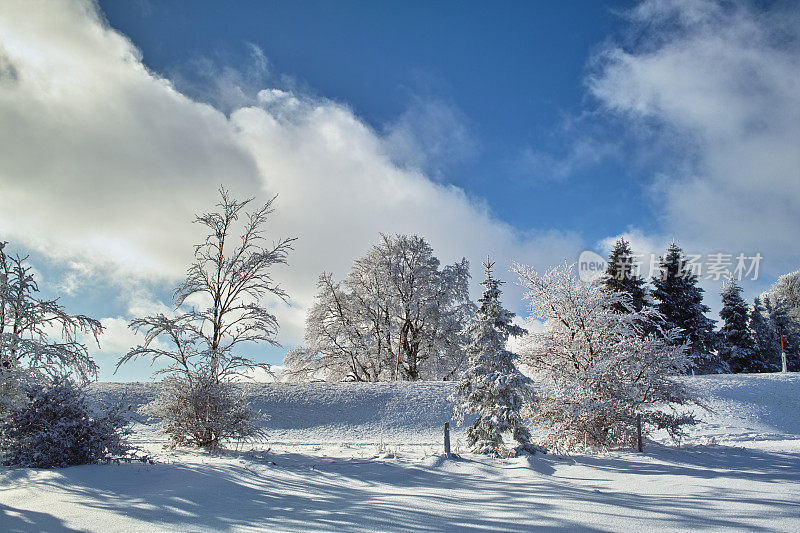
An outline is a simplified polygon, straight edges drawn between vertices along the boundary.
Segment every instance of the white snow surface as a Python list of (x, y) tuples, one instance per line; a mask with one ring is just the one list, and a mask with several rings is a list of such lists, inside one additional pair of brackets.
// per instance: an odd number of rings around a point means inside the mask
[[(166, 449), (156, 421), (137, 414), (133, 440), (155, 458), (155, 464), (92, 465), (51, 470), (0, 467), (0, 531), (447, 531), (487, 530), (517, 532), (540, 528), (546, 530), (619, 531), (694, 530), (800, 531), (800, 374), (785, 374), (683, 377), (709, 410), (693, 409), (702, 421), (679, 446), (656, 434), (643, 453), (616, 451), (588, 456), (535, 455), (509, 459), (494, 459), (463, 453), (453, 460), (442, 457), (442, 425), (450, 420), (452, 383), (432, 382), (364, 384), (242, 384), (253, 405), (271, 418), (264, 423), (269, 440), (213, 453)], [(123, 401), (139, 407), (157, 394), (157, 384), (99, 383), (91, 390), (98, 402)], [(453, 433), (454, 451), (462, 452), (463, 428)]]

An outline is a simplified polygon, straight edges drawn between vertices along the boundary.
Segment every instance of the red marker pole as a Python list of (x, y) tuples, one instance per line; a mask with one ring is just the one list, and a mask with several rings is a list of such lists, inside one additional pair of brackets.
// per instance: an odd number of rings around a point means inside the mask
[(782, 372), (787, 372), (787, 362), (784, 345), (784, 339), (782, 334), (780, 336), (781, 342), (781, 346), (782, 368)]

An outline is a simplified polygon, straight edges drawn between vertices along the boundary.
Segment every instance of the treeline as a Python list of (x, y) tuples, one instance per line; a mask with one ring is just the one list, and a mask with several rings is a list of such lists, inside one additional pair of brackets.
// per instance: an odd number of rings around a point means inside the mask
[[(514, 266), (532, 318), (542, 321), (544, 330), (524, 331), (500, 302), (500, 286), (487, 259), (483, 295), (476, 306), (469, 298), (469, 265), (466, 259), (443, 267), (424, 237), (381, 234), (380, 241), (355, 263), (343, 281), (323, 272), (306, 321), (304, 345), (286, 354), (283, 376), (289, 379), (339, 381), (456, 380), (455, 417), (478, 414), (468, 433), (471, 450), (500, 456), (532, 448), (525, 420), (547, 430), (543, 444), (565, 450), (630, 445), (641, 431), (660, 427), (677, 436), (691, 418), (660, 407), (694, 401), (685, 388), (669, 376), (692, 372), (768, 372), (780, 370), (782, 349), (792, 372), (800, 369), (800, 272), (783, 276), (773, 288), (748, 306), (733, 278), (723, 288), (720, 328), (708, 317), (702, 291), (680, 248), (674, 242), (660, 259), (657, 274), (647, 282), (636, 274), (630, 245), (620, 238), (611, 252), (603, 278), (591, 281), (578, 280), (569, 264), (539, 274), (525, 264)], [(258, 343), (275, 344), (279, 325), (266, 300), (288, 298), (272, 275), (273, 266), (285, 264), (292, 247), (292, 237), (267, 242), (266, 229), (274, 198), (260, 207), (233, 198), (221, 187), (218, 208), (195, 219), (208, 233), (194, 249), (194, 259), (175, 290), (172, 310), (133, 319), (128, 327), (143, 334), (141, 342), (121, 357), (118, 366), (143, 357), (159, 364), (154, 375), (164, 377), (163, 395), (149, 406), (174, 445), (213, 447), (227, 441), (260, 438), (259, 414), (250, 409), (232, 382), (272, 369), (245, 354)], [(42, 298), (28, 258), (10, 254), (5, 243), (0, 243), (0, 457), (5, 463), (42, 467), (137, 458), (136, 452), (124, 441), (126, 421), (118, 406), (92, 408), (81, 385), (97, 377), (97, 368), (84, 342), (96, 342), (104, 329), (98, 320), (68, 313), (58, 301)], [(519, 354), (508, 351), (508, 338), (519, 337)], [(539, 377), (536, 386), (517, 366), (522, 364)], [(504, 434), (518, 443), (511, 448)]]
[(700, 373), (776, 372), (782, 369), (782, 349), (785, 353), (789, 371), (800, 371), (800, 271), (782, 276), (772, 288), (749, 305), (741, 298), (742, 288), (732, 276), (724, 282), (721, 293), (722, 307), (720, 311), (719, 327), (715, 329), (715, 322), (707, 317), (709, 307), (704, 304), (703, 289), (698, 286), (698, 278), (689, 266), (681, 249), (674, 242), (661, 258), (658, 274), (651, 279), (649, 285), (635, 273), (633, 265), (635, 257), (628, 243), (619, 238), (611, 252), (603, 282), (611, 290), (623, 292), (630, 295), (635, 310), (650, 309), (656, 312), (653, 322), (663, 327), (680, 329), (678, 340), (686, 345), (691, 363), (690, 371)]
[[(354, 263), (346, 278), (337, 282), (330, 273), (323, 273), (318, 280), (318, 293), (307, 316), (304, 345), (289, 352), (285, 358), (283, 375), (286, 380), (369, 381), (433, 379), (456, 380), (467, 364), (465, 328), (477, 309), (468, 297), (469, 266), (466, 260), (441, 268), (429, 244), (420, 236), (381, 235), (380, 242)], [(707, 316), (709, 308), (704, 302), (704, 292), (680, 247), (673, 243), (660, 258), (656, 275), (647, 281), (636, 273), (635, 256), (628, 242), (619, 238), (608, 258), (606, 271), (599, 282), (610, 291), (626, 294), (631, 300), (628, 304), (615, 303), (615, 311), (641, 313), (642, 335), (675, 329), (674, 343), (684, 346), (689, 359), (688, 373), (753, 372), (781, 371), (781, 341), (792, 371), (800, 369), (800, 319), (797, 273), (783, 277), (771, 291), (748, 307), (741, 297), (741, 288), (732, 277), (724, 284), (719, 325)]]

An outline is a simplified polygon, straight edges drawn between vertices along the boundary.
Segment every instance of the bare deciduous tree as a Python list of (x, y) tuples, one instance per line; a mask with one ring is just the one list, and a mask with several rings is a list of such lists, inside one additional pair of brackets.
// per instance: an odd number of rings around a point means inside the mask
[[(278, 323), (275, 316), (262, 306), (261, 300), (269, 294), (285, 300), (287, 294), (273, 281), (270, 270), (273, 266), (285, 263), (294, 238), (283, 238), (267, 247), (264, 227), (273, 208), (274, 197), (259, 209), (248, 213), (241, 212), (253, 199), (239, 201), (232, 199), (226, 189), (220, 187), (219, 211), (197, 216), (196, 221), (210, 230), (205, 240), (194, 248), (195, 260), (188, 269), (186, 279), (175, 289), (173, 297), (176, 313), (171, 317), (163, 313), (134, 319), (129, 327), (145, 334), (144, 342), (123, 356), (116, 367), (142, 356), (169, 360), (168, 366), (157, 372), (183, 375), (190, 382), (199, 374), (206, 374), (215, 383), (224, 382), (250, 369), (261, 368), (269, 371), (269, 366), (242, 355), (235, 349), (242, 344), (264, 342), (277, 346)], [(233, 242), (232, 232), (243, 213), (242, 232), (237, 242)], [(203, 308), (188, 305), (189, 300), (202, 302)]]
[[(175, 313), (169, 316), (163, 313), (135, 319), (130, 324), (131, 329), (144, 333), (144, 342), (123, 356), (116, 367), (141, 357), (168, 361), (167, 366), (156, 372), (169, 374), (165, 396), (153, 404), (153, 408), (161, 417), (173, 443), (215, 447), (224, 438), (246, 438), (258, 432), (253, 414), (229, 382), (237, 376), (246, 376), (249, 371), (260, 368), (271, 374), (270, 367), (242, 354), (243, 345), (263, 342), (277, 346), (278, 319), (261, 304), (264, 298), (271, 295), (285, 300), (287, 294), (273, 281), (271, 270), (274, 265), (285, 264), (294, 238), (284, 238), (267, 246), (264, 229), (274, 201), (274, 197), (259, 209), (249, 212), (242, 211), (253, 199), (238, 201), (231, 198), (227, 190), (220, 188), (221, 199), (218, 211), (197, 216), (196, 221), (209, 229), (207, 238), (193, 250), (195, 259), (187, 271), (186, 279), (175, 289), (173, 297)], [(240, 226), (241, 236), (236, 240), (233, 233)]]

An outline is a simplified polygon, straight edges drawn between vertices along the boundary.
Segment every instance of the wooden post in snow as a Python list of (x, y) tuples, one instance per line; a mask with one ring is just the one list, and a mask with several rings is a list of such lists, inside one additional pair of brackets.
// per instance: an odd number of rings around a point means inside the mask
[(446, 457), (451, 457), (450, 445), (450, 441), (449, 422), (444, 423), (444, 453)]
[(642, 433), (641, 418), (641, 414), (637, 412), (637, 417), (636, 421), (637, 425), (637, 452), (643, 452)]

